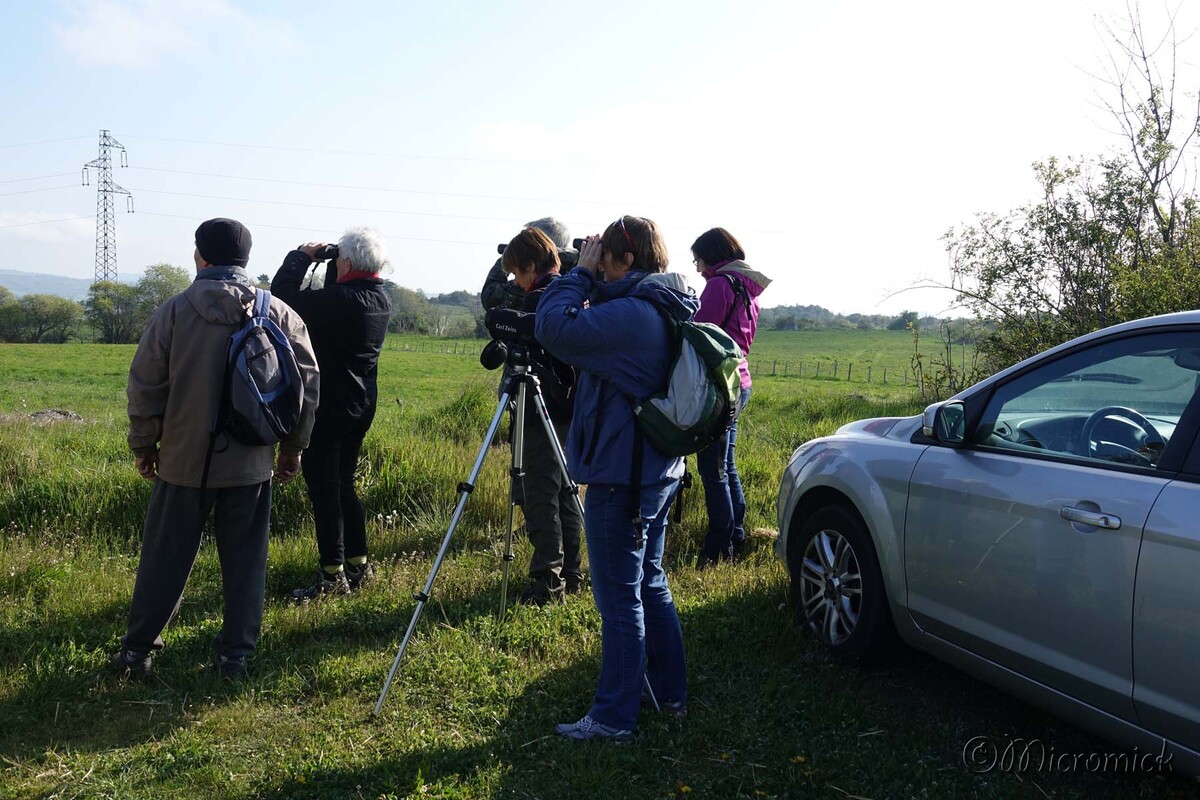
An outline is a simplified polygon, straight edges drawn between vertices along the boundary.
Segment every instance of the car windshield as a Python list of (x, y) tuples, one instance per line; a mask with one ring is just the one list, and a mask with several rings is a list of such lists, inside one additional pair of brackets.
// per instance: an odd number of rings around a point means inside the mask
[(1197, 372), (1187, 354), (1181, 355), (1177, 349), (1123, 355), (1079, 368), (1032, 388), (1006, 406), (1006, 412), (1071, 411), (1090, 411), (1112, 402), (1115, 393), (1120, 396), (1122, 404), (1136, 408), (1144, 414), (1177, 419), (1197, 388)]

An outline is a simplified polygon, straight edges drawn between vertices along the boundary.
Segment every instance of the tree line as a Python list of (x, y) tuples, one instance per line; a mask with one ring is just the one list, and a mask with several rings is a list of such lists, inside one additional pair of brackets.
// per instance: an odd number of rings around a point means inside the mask
[[(7, 288), (0, 286), (0, 342), (25, 343), (61, 343), (78, 340), (117, 344), (137, 342), (157, 309), (169, 298), (186, 289), (192, 280), (192, 273), (182, 268), (165, 263), (148, 266), (137, 283), (94, 282), (82, 302), (48, 294), (27, 294), (18, 298)], [(429, 298), (424, 293), (386, 281), (385, 285), (394, 306), (389, 331), (462, 338), (487, 334), (482, 325), (483, 310), (478, 295), (462, 291)], [(256, 285), (265, 288), (269, 286), (269, 275), (258, 275)]]

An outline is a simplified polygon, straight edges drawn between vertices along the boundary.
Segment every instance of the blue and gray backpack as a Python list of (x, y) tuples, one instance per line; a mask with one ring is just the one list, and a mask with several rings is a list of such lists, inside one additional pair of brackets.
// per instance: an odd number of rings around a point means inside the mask
[(245, 324), (231, 336), (228, 348), (220, 401), (213, 423), (202, 481), (205, 486), (217, 438), (223, 433), (248, 446), (272, 445), (288, 437), (299, 423), (304, 389), (299, 367), (291, 344), (279, 326), (268, 317), (271, 292), (256, 288), (252, 314)]

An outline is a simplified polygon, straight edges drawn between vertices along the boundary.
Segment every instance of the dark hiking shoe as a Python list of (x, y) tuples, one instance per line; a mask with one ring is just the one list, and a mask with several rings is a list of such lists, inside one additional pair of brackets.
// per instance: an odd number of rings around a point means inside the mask
[(326, 595), (344, 595), (349, 594), (351, 590), (345, 572), (330, 574), (321, 569), (318, 573), (317, 579), (312, 585), (292, 590), (289, 596), (292, 601), (302, 603), (317, 599)]
[(344, 569), (346, 580), (351, 591), (355, 591), (362, 586), (371, 582), (375, 576), (374, 570), (369, 561), (361, 565), (356, 565), (346, 564)]
[(566, 594), (570, 595), (583, 593), (586, 588), (586, 583), (583, 576), (566, 575), (565, 580), (565, 586), (564, 590)]
[(515, 599), (516, 603), (527, 605), (543, 606), (550, 603), (561, 602), (563, 598), (563, 592), (561, 588), (557, 591), (549, 589), (545, 584), (538, 583), (528, 587), (518, 594)]
[(566, 584), (556, 576), (544, 577), (540, 574), (532, 577), (530, 585), (516, 596), (516, 603), (541, 606), (551, 602), (562, 602)]
[(617, 743), (627, 743), (633, 741), (633, 731), (614, 728), (600, 724), (589, 716), (585, 716), (575, 723), (556, 724), (556, 733), (565, 738), (575, 740), (585, 740), (598, 739), (610, 741)]
[(697, 558), (696, 569), (700, 571), (713, 567), (720, 563), (736, 563), (739, 559), (735, 552), (734, 546), (730, 545), (728, 548), (712, 553), (706, 551), (702, 551)]
[(153, 675), (154, 671), (152, 658), (151, 654), (132, 650), (122, 649), (110, 655), (109, 662), (111, 666), (127, 677), (134, 679), (144, 679)]
[(214, 660), (214, 667), (222, 679), (227, 681), (234, 682), (240, 681), (246, 678), (248, 673), (247, 663), (245, 657), (233, 657), (222, 655), (217, 655)]

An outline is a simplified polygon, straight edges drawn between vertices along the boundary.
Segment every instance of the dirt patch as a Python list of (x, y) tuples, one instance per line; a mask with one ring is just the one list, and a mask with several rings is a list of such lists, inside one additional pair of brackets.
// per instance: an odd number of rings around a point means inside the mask
[(69, 410), (53, 409), (44, 409), (29, 414), (29, 419), (40, 422), (82, 422), (83, 418), (79, 415)]

